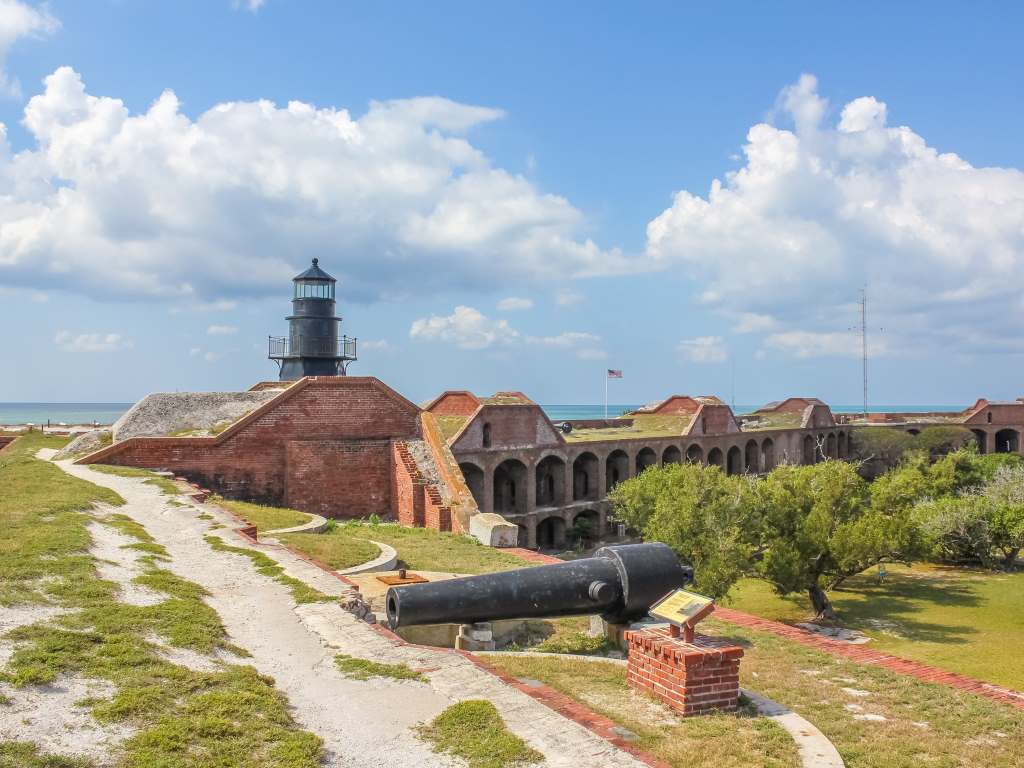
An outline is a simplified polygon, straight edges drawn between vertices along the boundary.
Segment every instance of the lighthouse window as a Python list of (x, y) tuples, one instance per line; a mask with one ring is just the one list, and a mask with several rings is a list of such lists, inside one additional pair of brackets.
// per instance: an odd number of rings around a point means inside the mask
[(318, 282), (297, 282), (295, 285), (295, 298), (309, 298), (334, 299), (334, 286), (332, 283), (316, 281)]

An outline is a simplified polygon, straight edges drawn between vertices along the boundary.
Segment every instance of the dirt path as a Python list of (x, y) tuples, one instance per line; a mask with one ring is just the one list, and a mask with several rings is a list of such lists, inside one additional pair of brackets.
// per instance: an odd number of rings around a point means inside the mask
[[(233, 642), (253, 653), (249, 663), (272, 677), (291, 703), (296, 721), (325, 740), (329, 766), (403, 766), (450, 766), (456, 763), (434, 753), (415, 737), (412, 729), (457, 701), (485, 697), (496, 705), (510, 728), (546, 757), (545, 765), (555, 768), (581, 765), (640, 768), (640, 761), (454, 654), (415, 646), (396, 645), (331, 602), (296, 606), (286, 586), (257, 573), (249, 557), (215, 550), (202, 538), (212, 532), (233, 546), (257, 549), (273, 556), (289, 574), (328, 594), (341, 595), (346, 585), (280, 548), (255, 547), (228, 529), (213, 529), (213, 523), (232, 524), (222, 512), (179, 495), (174, 500), (140, 479), (105, 474), (66, 462), (57, 462), (65, 472), (118, 492), (128, 503), (117, 510), (139, 522), (172, 556), (169, 570), (208, 589), (207, 603), (218, 612)], [(332, 657), (339, 652), (392, 663), (403, 661), (426, 671), (430, 684), (382, 679), (356, 681), (344, 678), (335, 668)], [(213, 520), (199, 519), (202, 512), (215, 516)]]

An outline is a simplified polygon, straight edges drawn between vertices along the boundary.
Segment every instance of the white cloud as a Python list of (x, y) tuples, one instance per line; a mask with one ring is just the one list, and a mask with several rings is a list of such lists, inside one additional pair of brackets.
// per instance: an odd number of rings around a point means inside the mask
[(562, 289), (556, 295), (555, 300), (557, 305), (565, 307), (578, 305), (585, 300), (584, 294), (568, 289)]
[[(680, 190), (671, 206), (647, 225), (647, 256), (664, 267), (683, 265), (704, 285), (701, 301), (728, 314), (740, 316), (738, 332), (779, 332), (775, 344), (790, 344), (787, 331), (821, 334), (832, 340), (857, 321), (856, 299), (860, 286), (868, 284), (871, 315), (887, 328), (892, 346), (925, 348), (947, 348), (979, 334), (991, 345), (1019, 334), (1024, 312), (1018, 300), (1024, 289), (1024, 173), (1015, 168), (977, 168), (955, 154), (939, 152), (907, 126), (889, 127), (887, 105), (872, 96), (855, 99), (844, 106), (835, 125), (826, 119), (828, 104), (809, 75), (780, 94), (776, 114), (792, 129), (761, 123), (748, 130), (744, 166), (714, 181), (706, 198)], [(806, 335), (804, 341), (819, 350), (833, 342)], [(757, 328), (754, 317), (771, 317), (776, 324)]]
[(622, 268), (623, 258), (582, 237), (583, 215), (564, 198), (539, 191), (530, 180), (494, 166), (464, 133), (503, 116), (502, 110), (461, 104), (435, 97), (373, 103), (357, 118), (344, 109), (291, 102), (281, 108), (268, 101), (219, 103), (193, 120), (181, 112), (174, 92), (166, 91), (142, 114), (132, 114), (119, 99), (89, 95), (77, 72), (64, 66), (45, 79), (45, 90), (27, 103), (24, 124), (36, 144), (13, 157), (0, 140), (0, 282), (31, 287), (41, 282), (97, 297), (162, 298), (193, 301), (287, 294), (290, 277), (307, 266), (312, 252), (339, 281), (339, 296), (349, 300), (397, 299), (421, 291), (490, 288), (495, 283), (536, 284)]
[[(798, 358), (827, 357), (860, 357), (862, 353), (861, 338), (858, 332), (817, 332), (797, 330), (771, 334), (766, 337), (764, 346)], [(884, 339), (880, 339), (869, 344), (869, 353), (873, 356), (888, 354), (888, 348)]]
[(359, 340), (359, 349), (367, 351), (391, 351), (393, 348), (391, 344), (385, 339), (378, 340)]
[(723, 338), (719, 336), (704, 336), (680, 341), (677, 347), (678, 352), (685, 361), (696, 363), (721, 363), (728, 359), (727, 349)]
[(500, 311), (518, 311), (531, 309), (534, 305), (533, 300), (528, 298), (514, 297), (508, 297), (498, 301), (497, 308)]
[(733, 330), (737, 333), (755, 333), (773, 330), (778, 324), (773, 316), (748, 312), (741, 312), (736, 316)]
[[(21, 98), (21, 88), (17, 79), (10, 76), (5, 69), (5, 61), (10, 48), (21, 38), (40, 38), (53, 33), (61, 26), (59, 20), (52, 16), (46, 6), (34, 7), (20, 0), (0, 0), (0, 93), (14, 98)], [(0, 126), (0, 134), (5, 133)]]
[(410, 327), (410, 337), (414, 339), (450, 342), (462, 349), (477, 350), (512, 342), (519, 338), (519, 333), (510, 327), (506, 320), (491, 320), (474, 308), (465, 306), (457, 306), (450, 316), (436, 316), (415, 320)]
[(213, 336), (219, 336), (232, 335), (236, 334), (239, 330), (237, 326), (227, 325), (210, 325), (207, 329), (207, 334)]
[(250, 12), (254, 13), (256, 12), (265, 5), (266, 0), (233, 0), (233, 5), (235, 9), (244, 8)]
[(218, 361), (222, 356), (222, 354), (214, 351), (203, 350), (202, 348), (194, 347), (189, 350), (189, 356), (200, 358), (206, 362), (211, 363)]
[(540, 336), (524, 335), (510, 326), (506, 320), (491, 320), (473, 307), (457, 306), (450, 316), (434, 316), (413, 321), (410, 330), (410, 338), (421, 340), (449, 342), (462, 349), (476, 350), (522, 343), (534, 346), (571, 351), (579, 357), (592, 360), (597, 351), (593, 347), (601, 341), (600, 337), (591, 333), (570, 331), (550, 336)]
[(117, 333), (82, 333), (76, 334), (66, 330), (62, 330), (57, 332), (54, 338), (54, 343), (64, 351), (81, 352), (107, 352), (130, 348), (134, 345), (132, 341)]

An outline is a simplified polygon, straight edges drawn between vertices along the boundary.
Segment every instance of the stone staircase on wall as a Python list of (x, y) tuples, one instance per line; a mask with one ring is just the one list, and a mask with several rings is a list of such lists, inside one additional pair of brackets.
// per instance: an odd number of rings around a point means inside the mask
[(452, 510), (443, 493), (436, 467), (431, 467), (431, 455), (421, 441), (402, 440), (394, 442), (394, 452), (396, 460), (396, 501), (398, 521), (403, 525), (428, 528), (441, 531), (452, 531)]

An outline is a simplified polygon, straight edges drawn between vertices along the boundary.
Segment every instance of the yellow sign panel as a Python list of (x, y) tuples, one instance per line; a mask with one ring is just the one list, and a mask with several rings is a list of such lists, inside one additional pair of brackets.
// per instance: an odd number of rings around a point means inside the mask
[(652, 616), (677, 624), (695, 623), (711, 612), (714, 607), (713, 599), (681, 589), (677, 589), (651, 607), (649, 612)]

